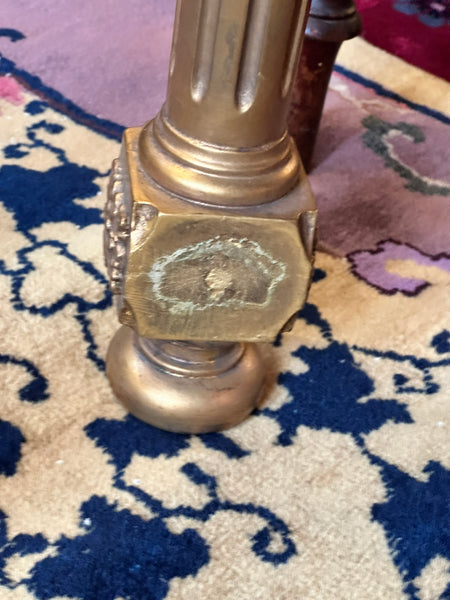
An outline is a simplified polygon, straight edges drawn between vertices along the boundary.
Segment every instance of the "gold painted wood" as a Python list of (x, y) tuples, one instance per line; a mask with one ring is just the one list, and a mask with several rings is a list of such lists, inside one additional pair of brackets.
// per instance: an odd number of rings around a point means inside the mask
[(270, 201), (285, 194), (298, 183), (299, 159), (295, 145), (286, 132), (286, 119), (290, 103), (290, 95), (298, 61), (308, 2), (300, 0), (185, 0), (178, 3), (167, 99), (159, 115), (143, 129), (140, 142), (141, 155), (146, 172), (163, 187), (193, 200), (210, 204), (245, 206)]
[[(298, 0), (178, 0), (176, 12), (167, 99), (159, 114), (143, 127), (125, 131), (121, 155), (114, 165), (105, 212), (105, 255), (113, 292), (117, 294), (120, 320), (124, 325), (112, 342), (107, 359), (107, 373), (116, 396), (138, 417), (169, 430), (189, 432), (222, 429), (245, 418), (262, 397), (265, 369), (257, 349), (247, 342), (273, 341), (280, 331), (288, 329), (307, 296), (312, 267), (316, 213), (315, 204), (293, 140), (286, 132), (286, 116), (304, 28), (308, 2)], [(180, 371), (179, 351), (181, 347), (183, 367)]]

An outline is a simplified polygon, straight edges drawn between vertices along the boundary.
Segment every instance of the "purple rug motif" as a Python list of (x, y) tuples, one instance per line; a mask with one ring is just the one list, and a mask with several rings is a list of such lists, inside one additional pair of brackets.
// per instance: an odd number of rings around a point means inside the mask
[(352, 271), (360, 278), (371, 284), (379, 290), (388, 294), (399, 292), (409, 296), (416, 295), (430, 285), (429, 282), (415, 278), (403, 277), (389, 271), (388, 261), (412, 261), (416, 264), (426, 267), (437, 267), (450, 274), (450, 255), (443, 255), (429, 256), (410, 246), (389, 240), (382, 242), (378, 242), (376, 250), (363, 250), (350, 253), (347, 257), (352, 264)]
[[(125, 126), (141, 125), (159, 110), (165, 94), (175, 0), (151, 1), (131, 0), (125, 3), (106, 1), (95, 2), (62, 0), (55, 2), (51, 0), (19, 2), (12, 0), (3, 0), (1, 13), (8, 16), (8, 34), (0, 35), (0, 53), (16, 63), (17, 67), (40, 78), (47, 87), (55, 89), (75, 104), (97, 117)], [(95, 27), (89, 27), (89, 23), (95, 23)]]
[[(187, 600), (284, 600), (450, 600), (450, 463), (448, 393), (450, 386), (450, 185), (448, 151), (448, 115), (435, 109), (436, 79), (423, 72), (414, 91), (396, 83), (399, 65), (359, 40), (362, 56), (336, 66), (326, 101), (310, 179), (319, 209), (318, 248), (309, 296), (291, 331), (280, 335), (268, 353), (268, 391), (257, 411), (240, 426), (222, 432), (194, 436), (164, 432), (133, 418), (114, 398), (105, 375), (106, 350), (118, 323), (102, 259), (103, 210), (111, 163), (118, 156), (123, 127), (138, 125), (153, 117), (164, 101), (175, 0), (76, 0), (4, 0), (0, 36), (0, 331), (0, 598), (10, 600)], [(373, 51), (390, 77), (369, 80), (367, 66)], [(365, 5), (391, 7), (393, 0), (366, 0)], [(413, 69), (405, 64), (404, 84)]]

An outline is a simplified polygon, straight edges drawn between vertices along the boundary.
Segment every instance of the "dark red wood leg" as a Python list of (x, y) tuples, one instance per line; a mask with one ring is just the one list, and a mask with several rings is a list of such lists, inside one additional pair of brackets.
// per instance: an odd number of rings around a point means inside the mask
[(312, 0), (297, 76), (293, 91), (292, 100), (288, 122), (289, 131), (295, 140), (305, 168), (309, 172), (329, 82), (338, 50), (343, 42), (359, 34), (361, 30), (361, 22), (354, 0)]

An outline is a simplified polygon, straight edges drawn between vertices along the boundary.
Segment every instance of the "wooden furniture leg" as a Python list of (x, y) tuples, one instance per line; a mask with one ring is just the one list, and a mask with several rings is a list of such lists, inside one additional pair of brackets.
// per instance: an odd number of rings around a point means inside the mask
[(361, 21), (354, 0), (312, 0), (297, 76), (294, 86), (291, 107), (288, 119), (289, 132), (296, 142), (306, 171), (310, 171), (312, 158), (326, 95), (336, 56), (341, 45), (345, 41), (359, 34), (361, 30)]

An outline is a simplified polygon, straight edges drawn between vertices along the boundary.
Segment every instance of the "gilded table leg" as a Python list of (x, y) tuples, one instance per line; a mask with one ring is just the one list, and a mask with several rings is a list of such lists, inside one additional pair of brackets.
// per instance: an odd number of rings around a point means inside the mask
[(308, 4), (307, 0), (177, 0), (167, 99), (158, 115), (143, 127), (128, 129), (124, 134), (121, 154), (114, 166), (105, 213), (105, 257), (123, 326), (112, 340), (107, 359), (107, 374), (116, 397), (136, 416), (163, 429), (187, 432), (212, 431), (228, 427), (244, 419), (259, 402), (264, 387), (265, 371), (256, 342), (273, 341), (280, 331), (287, 329), (305, 300), (311, 276), (316, 212), (315, 204), (294, 143), (285, 128)]

